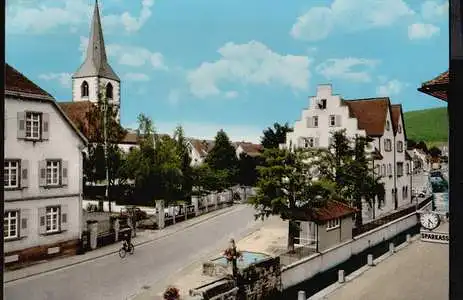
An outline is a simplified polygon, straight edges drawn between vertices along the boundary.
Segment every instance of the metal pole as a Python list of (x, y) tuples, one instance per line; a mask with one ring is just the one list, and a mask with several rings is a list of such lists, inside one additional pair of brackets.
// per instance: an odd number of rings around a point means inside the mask
[(108, 151), (107, 146), (108, 148), (107, 141), (107, 120), (108, 102), (107, 97), (104, 97), (104, 147), (105, 163), (106, 179), (105, 200), (108, 201), (109, 212), (111, 213), (111, 203), (109, 197), (109, 178), (108, 157)]

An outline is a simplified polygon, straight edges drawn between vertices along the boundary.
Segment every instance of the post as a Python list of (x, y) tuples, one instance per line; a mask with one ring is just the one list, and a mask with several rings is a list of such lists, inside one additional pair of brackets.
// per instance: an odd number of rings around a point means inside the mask
[(305, 291), (299, 291), (298, 294), (298, 300), (307, 300), (306, 294)]
[(343, 283), (345, 282), (344, 271), (345, 270), (339, 270), (338, 273), (338, 283)]
[(108, 157), (108, 151), (107, 146), (108, 148), (107, 141), (107, 120), (108, 102), (107, 98), (105, 95), (104, 100), (103, 108), (104, 112), (103, 122), (104, 128), (104, 146), (105, 166), (106, 180), (105, 197), (105, 201), (108, 201), (108, 206), (110, 214), (111, 212), (111, 203), (109, 197), (109, 178)]
[(119, 239), (119, 232), (120, 228), (119, 219), (115, 219), (114, 223), (115, 237), (115, 238), (116, 243)]
[(407, 243), (410, 243), (411, 241), (411, 236), (412, 235), (408, 234), (407, 233), (406, 238)]
[(392, 254), (390, 255), (394, 254), (395, 250), (394, 243), (389, 243), (389, 254)]
[(188, 205), (186, 204), (183, 205), (184, 216), (184, 220), (187, 220), (188, 218)]
[(373, 256), (372, 254), (368, 254), (367, 259), (367, 264), (368, 266), (372, 266), (374, 265), (373, 260)]
[(157, 214), (157, 221), (158, 229), (162, 229), (165, 227), (164, 202), (163, 200), (156, 200), (156, 208), (158, 213)]
[(173, 226), (176, 222), (176, 217), (175, 219), (176, 211), (176, 206), (171, 206), (172, 208), (172, 218), (173, 224), (172, 222)]

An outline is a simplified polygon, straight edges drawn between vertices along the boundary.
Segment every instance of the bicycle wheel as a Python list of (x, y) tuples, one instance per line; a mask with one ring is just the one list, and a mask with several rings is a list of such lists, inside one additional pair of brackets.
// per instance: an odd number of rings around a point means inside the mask
[(126, 251), (123, 247), (119, 250), (119, 254), (120, 258), (124, 258), (126, 255)]
[(131, 255), (134, 254), (134, 246), (131, 242), (129, 252)]

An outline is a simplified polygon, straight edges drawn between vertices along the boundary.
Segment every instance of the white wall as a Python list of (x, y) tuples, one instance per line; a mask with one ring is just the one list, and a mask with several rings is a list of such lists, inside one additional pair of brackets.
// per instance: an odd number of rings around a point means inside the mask
[[(77, 239), (80, 234), (81, 206), (82, 180), (82, 151), (84, 144), (77, 134), (55, 107), (50, 102), (27, 101), (5, 98), (5, 128), (6, 132), (5, 145), (5, 159), (21, 159), (22, 169), (27, 168), (28, 178), (26, 185), (17, 190), (5, 190), (4, 194), (5, 200), (5, 210), (16, 209), (25, 210), (21, 218), (27, 214), (27, 237), (17, 241), (5, 242), (5, 252), (17, 250), (28, 247), (64, 240)], [(40, 112), (49, 116), (49, 139), (35, 142), (17, 139), (18, 118), (16, 113), (25, 111)], [(67, 219), (68, 228), (66, 232), (57, 235), (43, 236), (38, 236), (38, 208), (49, 205), (67, 205), (68, 210)], [(39, 187), (39, 161), (47, 159), (61, 159), (68, 162), (68, 182), (65, 186), (54, 188)]]
[(311, 278), (319, 273), (326, 271), (349, 259), (352, 255), (360, 253), (369, 248), (393, 237), (404, 231), (413, 227), (419, 222), (416, 212), (408, 215), (363, 234), (358, 236), (353, 239), (321, 252), (308, 257), (290, 265), (283, 267), (281, 275), (283, 289), (287, 289)]

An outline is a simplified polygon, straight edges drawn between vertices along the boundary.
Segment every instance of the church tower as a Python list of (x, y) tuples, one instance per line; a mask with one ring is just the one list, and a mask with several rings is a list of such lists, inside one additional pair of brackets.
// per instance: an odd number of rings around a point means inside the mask
[(83, 101), (89, 101), (93, 103), (98, 103), (98, 95), (102, 95), (106, 97), (109, 104), (113, 106), (118, 112), (117, 120), (120, 120), (120, 79), (111, 67), (108, 62), (106, 53), (98, 4), (98, 0), (96, 0), (92, 21), (88, 44), (85, 61), (72, 76), (72, 97), (74, 102)]

